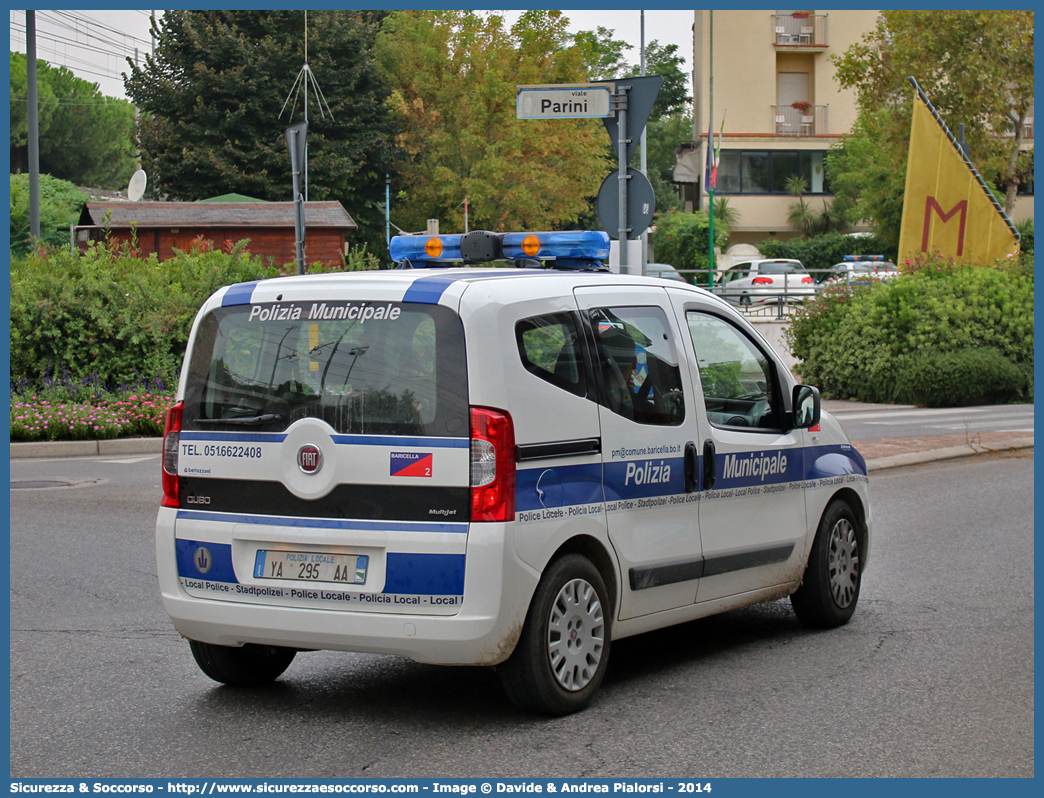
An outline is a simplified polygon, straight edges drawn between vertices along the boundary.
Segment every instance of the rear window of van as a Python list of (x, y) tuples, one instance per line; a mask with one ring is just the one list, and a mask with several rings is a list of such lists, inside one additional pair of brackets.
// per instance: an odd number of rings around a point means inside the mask
[(467, 383), (463, 329), (459, 317), (448, 308), (423, 304), (337, 301), (295, 303), (247, 304), (216, 309), (201, 320), (190, 357), (183, 423), (186, 429), (280, 432), (302, 417), (321, 418), (342, 434), (358, 434), (469, 437)]

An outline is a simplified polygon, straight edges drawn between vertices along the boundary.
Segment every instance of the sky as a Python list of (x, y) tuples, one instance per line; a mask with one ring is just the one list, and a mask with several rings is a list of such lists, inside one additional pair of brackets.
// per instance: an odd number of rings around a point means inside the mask
[[(126, 57), (133, 58), (136, 47), (141, 58), (151, 47), (149, 18), (150, 10), (85, 11), (37, 10), (37, 57), (55, 66), (66, 66), (79, 77), (97, 84), (105, 96), (125, 98), (120, 73), (127, 71)], [(595, 29), (599, 26), (615, 31), (613, 38), (627, 41), (634, 48), (624, 53), (628, 63), (637, 64), (640, 58), (641, 14), (640, 10), (564, 10), (572, 32)], [(660, 45), (678, 44), (678, 54), (686, 59), (682, 69), (687, 73), (691, 70), (693, 10), (645, 10), (645, 41), (657, 40)], [(25, 52), (25, 10), (10, 10), (11, 51)], [(502, 11), (509, 25), (517, 18), (521, 11)], [(287, 90), (295, 77), (289, 75)]]

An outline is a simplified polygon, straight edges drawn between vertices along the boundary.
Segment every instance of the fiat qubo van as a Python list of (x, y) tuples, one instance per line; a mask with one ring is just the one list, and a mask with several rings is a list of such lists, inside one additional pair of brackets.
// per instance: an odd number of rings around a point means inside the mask
[(191, 331), (175, 405), (167, 414), (163, 451), (163, 496), (157, 522), (157, 565), (163, 604), (205, 674), (228, 685), (261, 685), (280, 677), (298, 652), (324, 649), (397, 655), (425, 663), (493, 666), (516, 704), (542, 714), (567, 714), (587, 706), (605, 675), (612, 641), (751, 604), (789, 597), (799, 620), (814, 627), (837, 627), (853, 616), (869, 551), (871, 519), (865, 462), (821, 405), (817, 389), (798, 384), (757, 331), (719, 297), (677, 281), (613, 274), (604, 267), (609, 241), (602, 232), (496, 234), (480, 231), (461, 236), (398, 237), (390, 245), (398, 269), (271, 279), (220, 288), (200, 309)]

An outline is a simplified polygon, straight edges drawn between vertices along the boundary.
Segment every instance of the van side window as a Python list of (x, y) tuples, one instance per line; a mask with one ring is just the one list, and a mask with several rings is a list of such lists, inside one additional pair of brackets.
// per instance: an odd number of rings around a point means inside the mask
[(555, 313), (525, 319), (516, 323), (515, 333), (518, 350), (523, 366), (533, 375), (580, 397), (585, 397), (587, 393), (585, 370), (577, 322), (573, 315), (566, 313)]
[(741, 331), (720, 317), (690, 310), (686, 315), (687, 323), (695, 352), (709, 422), (717, 426), (761, 428), (778, 428), (778, 402), (776, 398), (773, 366), (765, 354)]
[(646, 307), (594, 308), (589, 313), (596, 340), (598, 362), (596, 369), (602, 380), (606, 406), (613, 412), (642, 424), (677, 425), (684, 420), (684, 400), (677, 354), (665, 313), (660, 307)]

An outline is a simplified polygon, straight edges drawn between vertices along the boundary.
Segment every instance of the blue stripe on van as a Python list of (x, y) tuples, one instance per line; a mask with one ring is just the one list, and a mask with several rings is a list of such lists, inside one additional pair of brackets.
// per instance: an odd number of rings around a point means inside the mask
[(468, 523), (422, 522), (394, 521), (388, 520), (372, 521), (314, 518), (210, 512), (194, 510), (178, 510), (177, 516), (178, 520), (192, 520), (301, 528), (337, 529), (344, 530), (371, 530), (395, 532), (453, 533), (463, 534), (468, 532)]
[(684, 457), (653, 457), (630, 461), (605, 463), (605, 501), (675, 495), (685, 493)]
[(592, 504), (603, 502), (602, 477), (602, 463), (581, 465), (559, 466), (552, 468), (543, 467), (518, 470), (516, 474), (516, 511), (524, 511), (566, 506)]
[(845, 446), (836, 444), (822, 446), (808, 447), (805, 451), (805, 479), (810, 480), (854, 474), (867, 475), (867, 469), (865, 461), (861, 454), (851, 445)]
[[(466, 554), (429, 554), (388, 552), (386, 556), (386, 578), (383, 593), (419, 595), (463, 595)], [(233, 584), (239, 583), (232, 567), (231, 545), (176, 539), (176, 553), (179, 576), (186, 578)], [(207, 551), (198, 558), (207, 570), (201, 571), (196, 567), (197, 552), (200, 548)]]
[(287, 436), (285, 433), (227, 432), (187, 431), (181, 431), (180, 436), (180, 441), (215, 441), (245, 443), (279, 443), (284, 441)]
[(394, 436), (345, 435), (332, 435), (331, 438), (335, 444), (350, 445), (407, 447), (434, 448), (470, 448), (470, 438), (407, 437)]
[(803, 468), (805, 449), (801, 447), (781, 447), (777, 449), (755, 450), (748, 450), (716, 455), (715, 462), (716, 480), (714, 486), (715, 490), (761, 486), (798, 482), (804, 479)]
[(386, 580), (383, 592), (393, 594), (463, 595), (466, 555), (462, 554), (399, 553), (389, 552), (386, 556)]
[[(228, 583), (238, 583), (232, 563), (231, 545), (176, 539), (176, 558), (179, 576), (186, 578)], [(197, 566), (197, 552), (199, 552), (199, 562), (206, 570), (201, 571)]]
[(433, 275), (420, 278), (413, 282), (403, 296), (402, 302), (429, 304), (438, 304), (442, 295), (449, 286), (458, 280), (456, 276), (446, 275)]
[(242, 283), (230, 286), (222, 297), (221, 306), (224, 307), (249, 304), (251, 300), (252, 294), (259, 281), (251, 281), (253, 282)]
[[(470, 438), (419, 437), (335, 434), (330, 437), (335, 444), (344, 445), (434, 448), (466, 449), (470, 447)], [(287, 438), (287, 433), (229, 432), (181, 431), (181, 441), (214, 441), (248, 443), (281, 443)]]

